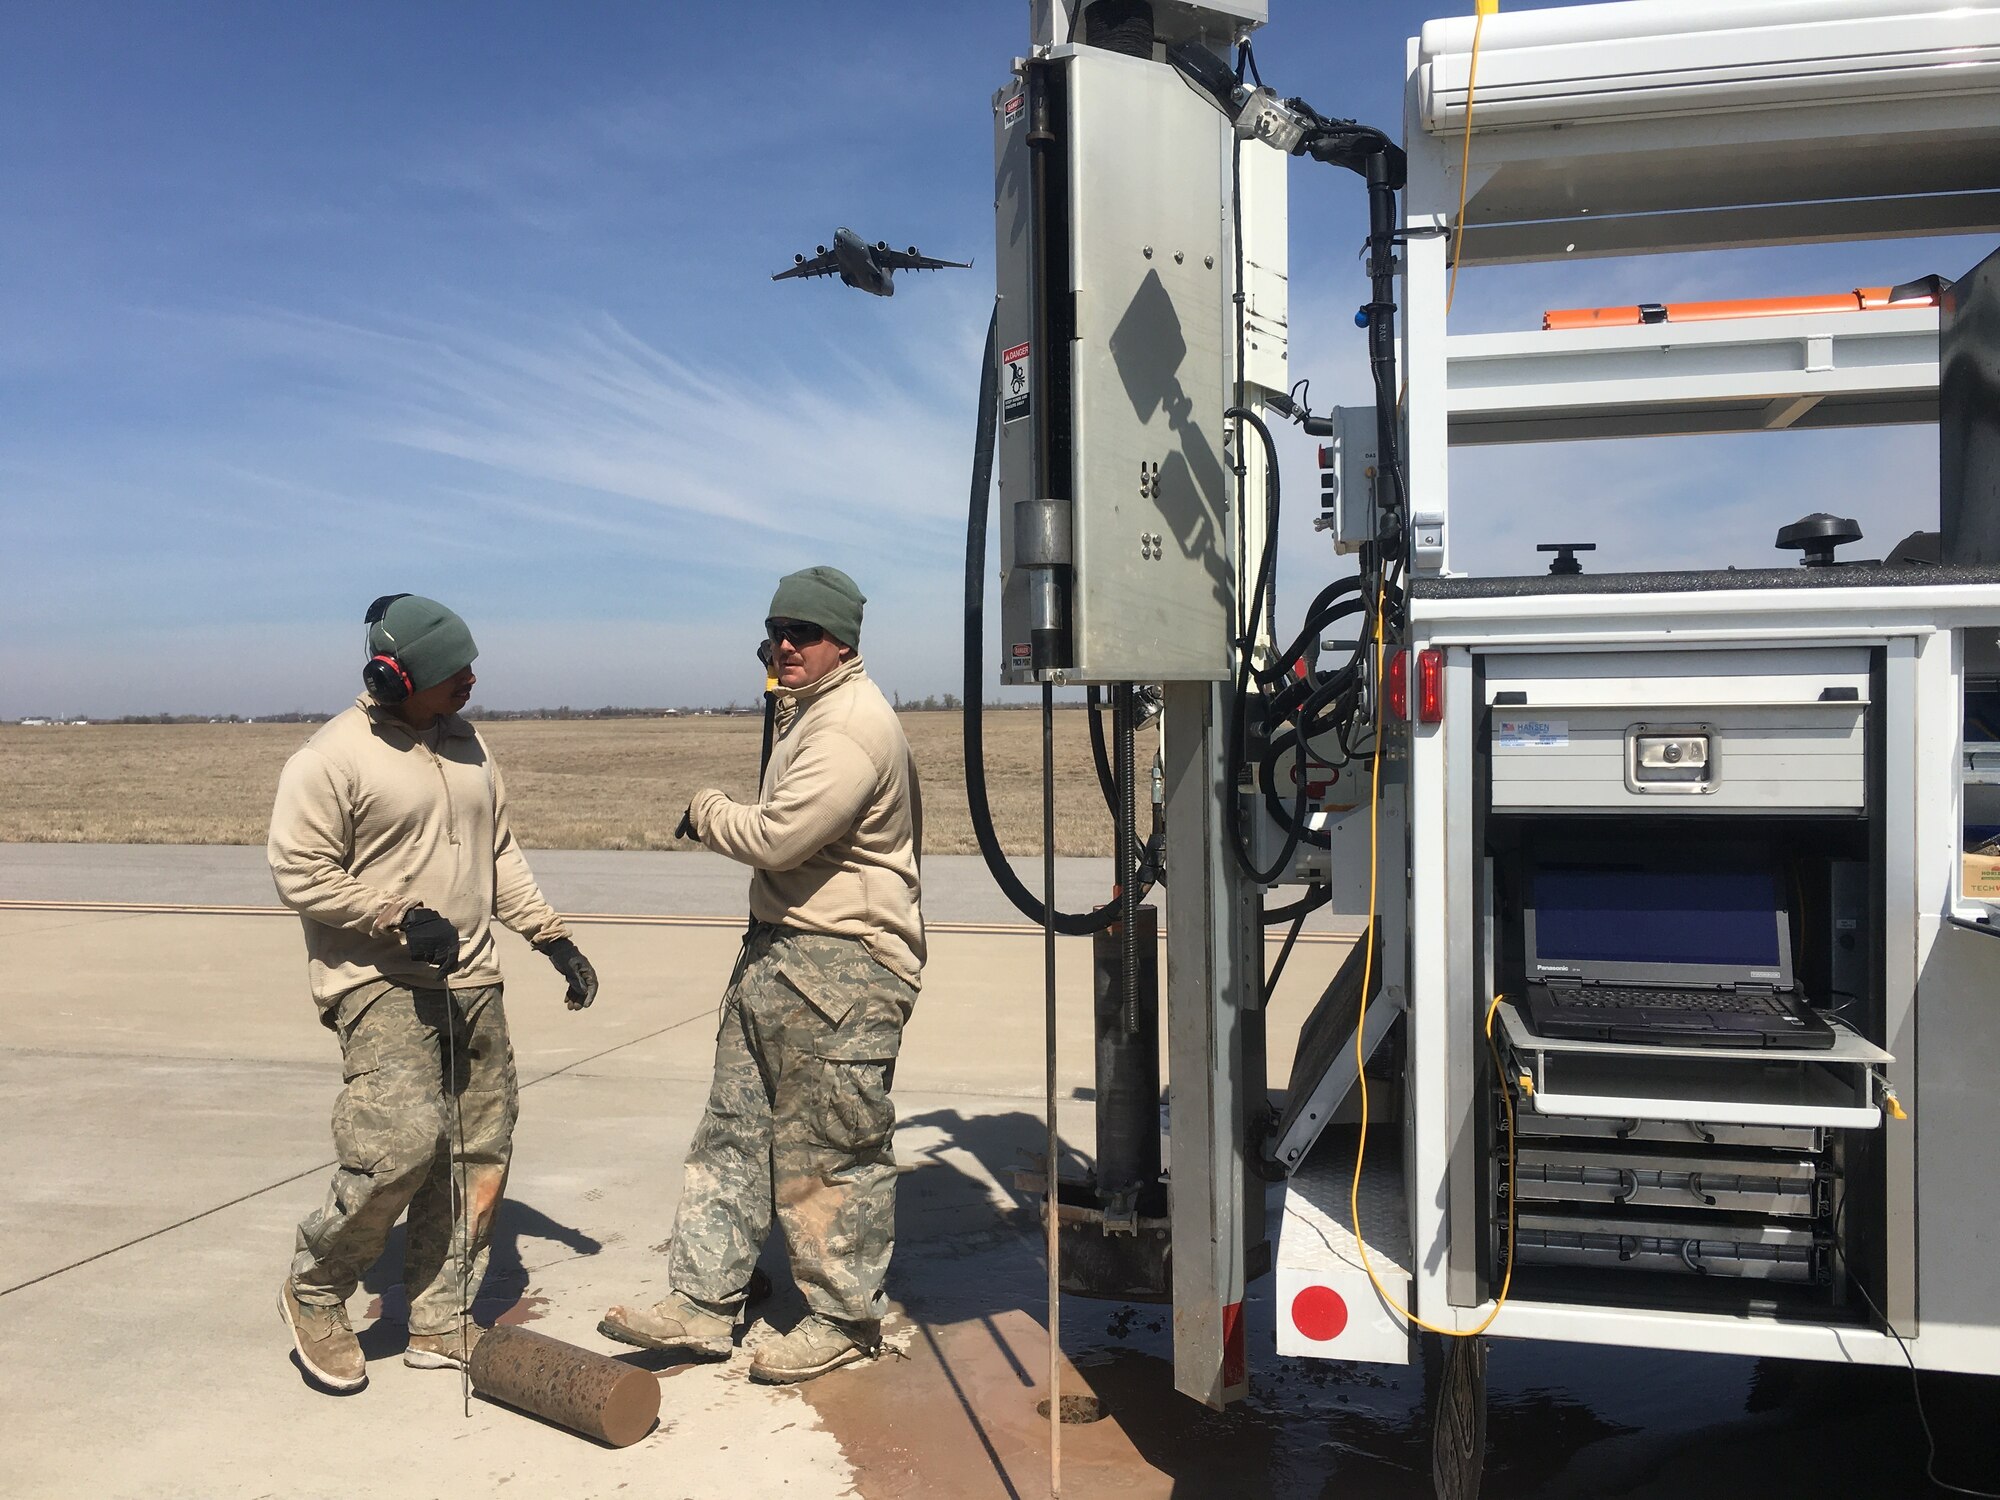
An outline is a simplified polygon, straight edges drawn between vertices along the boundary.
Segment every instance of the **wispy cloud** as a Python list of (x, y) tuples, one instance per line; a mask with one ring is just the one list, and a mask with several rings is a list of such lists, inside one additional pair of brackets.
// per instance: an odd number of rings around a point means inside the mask
[(300, 413), (348, 437), (436, 456), (459, 477), (437, 489), (506, 503), (546, 520), (571, 520), (624, 535), (662, 520), (703, 521), (832, 541), (883, 528), (918, 541), (943, 542), (958, 506), (976, 365), (943, 360), (935, 335), (892, 349), (876, 360), (826, 348), (812, 374), (796, 352), (783, 361), (698, 362), (661, 349), (607, 314), (582, 314), (563, 321), (496, 318), (450, 324), (331, 318), (266, 311), (225, 314), (228, 336), (308, 368), (317, 395)]

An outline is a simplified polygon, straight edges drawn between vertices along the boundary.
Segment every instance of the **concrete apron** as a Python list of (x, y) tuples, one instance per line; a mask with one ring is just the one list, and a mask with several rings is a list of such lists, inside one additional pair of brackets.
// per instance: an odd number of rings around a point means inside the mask
[[(1041, 1239), (1010, 1174), (1040, 1152), (1040, 943), (1031, 935), (941, 937), (898, 1073), (898, 1155), (905, 1164), (887, 1356), (795, 1388), (750, 1385), (749, 1350), (801, 1311), (778, 1247), (765, 1256), (780, 1290), (728, 1365), (675, 1366), (639, 1350), (620, 1353), (664, 1379), (661, 1427), (635, 1447), (613, 1452), (477, 1399), (462, 1417), (456, 1373), (405, 1369), (398, 1239), (349, 1307), (371, 1363), (368, 1389), (340, 1399), (306, 1386), (272, 1306), (297, 1221), (323, 1194), (330, 1154), (326, 1116), (339, 1083), (336, 1050), (305, 999), (298, 933), (288, 919), (0, 911), (0, 1135), (0, 1290), (0, 1350), (11, 1386), (0, 1450), (8, 1494), (419, 1496), (519, 1483), (524, 1493), (764, 1496), (1040, 1495), (1047, 1485)], [(555, 971), (510, 936), (503, 938), (511, 1023), (524, 1090), (515, 1161), (480, 1314), (609, 1351), (593, 1327), (607, 1303), (659, 1294), (682, 1153), (704, 1099), (715, 1008), (736, 946), (730, 931), (599, 926), (582, 934), (605, 988), (590, 1013), (565, 1012)], [(1065, 1432), (1065, 1495), (1193, 1495), (1315, 1491), (1334, 1463), (1322, 1426), (1294, 1447), (1281, 1413), (1325, 1373), (1260, 1367), (1255, 1408), (1209, 1415), (1170, 1392), (1165, 1309), (1068, 1301), (1065, 1346), (1111, 1416)], [(1089, 1085), (1088, 943), (1063, 944), (1064, 1085), (1074, 1094)], [(1291, 1032), (1341, 951), (1320, 945), (1296, 955), (1273, 1012), (1273, 1076), (1288, 1068)], [(1065, 1139), (1089, 1150), (1088, 1092), (1064, 1110)], [(1417, 1395), (1399, 1386), (1380, 1392), (1381, 1425), (1398, 1423)], [(1269, 1309), (1252, 1300), (1251, 1349), (1270, 1349)]]

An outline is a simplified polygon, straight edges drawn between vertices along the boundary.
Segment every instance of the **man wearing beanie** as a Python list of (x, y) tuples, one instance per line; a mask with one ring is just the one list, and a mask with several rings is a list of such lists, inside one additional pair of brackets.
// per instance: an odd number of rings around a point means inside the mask
[(280, 898), (302, 917), (311, 990), (323, 1023), (340, 1038), (345, 1083), (331, 1119), (338, 1162), (324, 1205), (302, 1223), (278, 1304), (308, 1376), (336, 1392), (359, 1389), (368, 1375), (344, 1305), (408, 1208), (404, 1271), (410, 1335), (404, 1363), (419, 1368), (458, 1368), (481, 1335), (469, 1315), (508, 1170), (517, 1103), (492, 918), (528, 938), (565, 975), (570, 1009), (588, 1006), (598, 989), (595, 974), (541, 894), (509, 827), (503, 781), (484, 741), (458, 713), (470, 699), (477, 648), (462, 618), (433, 600), (403, 594), (378, 600), (368, 611), (366, 693), (312, 736), (281, 772), (267, 851)]
[(751, 926), (724, 1001), (710, 1097), (686, 1161), (668, 1268), (669, 1296), (654, 1305), (612, 1306), (599, 1328), (620, 1341), (704, 1358), (727, 1359), (774, 1206), (809, 1313), (787, 1336), (758, 1350), (749, 1373), (766, 1382), (796, 1382), (873, 1355), (878, 1348), (884, 1277), (893, 1245), (895, 1185), (890, 1089), (902, 1031), (915, 1000), (926, 948), (919, 908), (920, 797), (917, 772), (896, 714), (866, 674), (858, 653), (864, 598), (847, 574), (817, 566), (781, 579), (765, 622), (779, 693), (776, 737), (757, 803), (738, 803), (713, 788), (696, 793), (681, 826), (707, 848), (751, 866)]

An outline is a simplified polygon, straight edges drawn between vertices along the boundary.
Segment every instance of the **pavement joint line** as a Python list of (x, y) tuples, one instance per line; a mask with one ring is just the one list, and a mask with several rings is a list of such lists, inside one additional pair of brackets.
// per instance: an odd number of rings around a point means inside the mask
[[(330, 1159), (167, 1225), (0, 1290), (0, 1299), (196, 1222), (333, 1166), (337, 1159)], [(579, 1066), (628, 1047), (648, 1041), (713, 1014), (703, 1012), (689, 1016), (526, 1081), (518, 1085), (521, 1091), (566, 1073)]]
[[(297, 914), (282, 906), (168, 903), (139, 903), (0, 898), (0, 910), (145, 915), (292, 916)], [(561, 920), (589, 925), (618, 925), (664, 927), (737, 928), (744, 922), (741, 917), (685, 914), (609, 913), (564, 913)], [(1040, 936), (1043, 928), (1032, 924), (970, 921), (931, 921), (924, 924), (927, 932), (951, 935)], [(1355, 932), (1301, 932), (1295, 940), (1301, 944), (1353, 943), (1359, 936)], [(1274, 928), (1265, 932), (1266, 943), (1282, 942), (1284, 934)]]
[(98, 1063), (118, 1063), (213, 1066), (225, 1066), (247, 1070), (325, 1073), (331, 1064), (290, 1058), (260, 1058), (229, 1054), (193, 1052), (125, 1051), (112, 1047), (64, 1047), (19, 1045), (0, 1039), (0, 1058), (46, 1058)]

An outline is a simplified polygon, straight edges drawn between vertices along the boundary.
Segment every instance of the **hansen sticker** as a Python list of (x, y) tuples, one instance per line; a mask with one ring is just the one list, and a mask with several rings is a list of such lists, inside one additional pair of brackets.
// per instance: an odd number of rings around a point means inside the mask
[(1494, 722), (1494, 742), (1497, 748), (1535, 748), (1562, 747), (1570, 744), (1567, 720), (1517, 719), (1501, 719)]
[(1028, 416), (1031, 412), (1032, 374), (1029, 343), (1024, 342), (1005, 349), (1001, 355), (1001, 394), (1003, 423), (1010, 423)]

